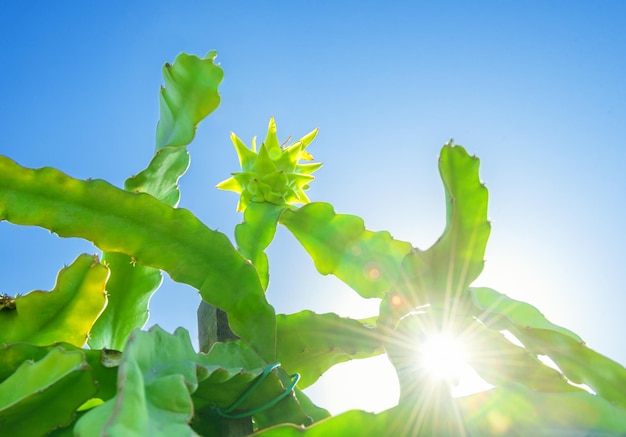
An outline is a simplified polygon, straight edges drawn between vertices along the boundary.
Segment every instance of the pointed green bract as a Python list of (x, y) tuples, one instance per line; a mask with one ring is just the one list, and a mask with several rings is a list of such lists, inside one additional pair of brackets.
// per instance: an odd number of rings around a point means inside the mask
[(96, 394), (98, 390), (97, 385), (81, 351), (66, 351), (60, 347), (55, 347), (41, 359), (36, 362), (26, 361), (8, 378), (0, 384), (0, 429), (4, 436), (35, 436), (44, 435), (56, 428), (71, 424), (75, 410), (83, 403)]
[(393, 239), (387, 231), (374, 232), (366, 230), (362, 219), (356, 216), (344, 214), (336, 214), (332, 206), (327, 203), (315, 202), (295, 210), (285, 210), (279, 221), (290, 230), (311, 256), (318, 271), (325, 275), (332, 273), (351, 287), (362, 296), (367, 298), (382, 297), (393, 285), (399, 277), (401, 261), (411, 251), (411, 244)]
[(302, 376), (298, 387), (306, 388), (315, 382), (323, 373), (336, 364), (350, 360), (375, 356), (383, 352), (381, 339), (375, 329), (366, 326), (353, 319), (344, 318), (332, 313), (324, 314), (317, 314), (310, 311), (304, 311), (289, 315), (277, 315), (277, 360), (281, 362), (285, 368), (292, 372), (298, 372)]
[(275, 120), (271, 117), (266, 138), (257, 152), (255, 138), (250, 149), (235, 135), (231, 133), (231, 139), (237, 152), (242, 171), (232, 173), (232, 177), (218, 184), (217, 188), (236, 192), (240, 194), (237, 210), (242, 212), (253, 202), (267, 202), (279, 205), (289, 205), (297, 203), (308, 203), (309, 199), (304, 192), (309, 188), (309, 184), (314, 178), (311, 174), (321, 167), (321, 163), (300, 164), (300, 160), (312, 161), (313, 157), (304, 149), (313, 141), (317, 133), (317, 129), (285, 147), (281, 147), (277, 137)]
[(217, 89), (223, 78), (223, 70), (214, 63), (217, 51), (211, 51), (203, 58), (183, 53), (178, 55), (173, 64), (166, 63), (163, 68), (163, 73), (165, 84), (161, 91), (160, 100), (160, 118), (157, 126), (156, 141), (156, 150), (171, 146), (175, 147), (189, 144), (194, 138), (196, 125), (219, 105), (220, 99)]
[(7, 158), (0, 156), (0, 218), (16, 224), (42, 226), (64, 237), (80, 237), (91, 241), (104, 251), (121, 252), (133, 257), (137, 263), (167, 271), (174, 280), (188, 284), (199, 289), (204, 299), (227, 312), (234, 332), (254, 345), (257, 350), (271, 360), (274, 354), (275, 321), (273, 308), (267, 303), (255, 268), (244, 260), (224, 234), (209, 229), (187, 210), (171, 208), (148, 194), (133, 194), (120, 190), (101, 180), (82, 181), (71, 178), (54, 169), (46, 168), (35, 170), (23, 168)]
[(15, 298), (15, 309), (5, 309), (0, 312), (0, 344), (5, 343), (25, 342), (37, 345), (47, 345), (56, 342), (67, 342), (80, 347), (84, 346), (89, 332), (96, 319), (106, 305), (105, 286), (109, 271), (95, 256), (81, 255), (68, 267), (62, 269), (58, 276), (56, 286), (51, 292), (35, 291)]
[(269, 266), (267, 256), (264, 251), (269, 245), (274, 237), (279, 216), (286, 207), (266, 202), (261, 203), (251, 203), (246, 209), (244, 213), (244, 222), (235, 226), (235, 238), (239, 251), (245, 259), (249, 259), (256, 268), (258, 272), (262, 286), (266, 290), (269, 282)]

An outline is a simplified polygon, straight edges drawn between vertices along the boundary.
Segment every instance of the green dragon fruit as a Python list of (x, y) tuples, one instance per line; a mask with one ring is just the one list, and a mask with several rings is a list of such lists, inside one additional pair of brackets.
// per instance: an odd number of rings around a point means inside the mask
[(247, 147), (235, 134), (231, 132), (231, 139), (237, 152), (242, 171), (233, 173), (230, 178), (218, 184), (216, 188), (241, 193), (236, 211), (243, 212), (251, 202), (268, 202), (278, 205), (288, 205), (298, 203), (308, 203), (310, 198), (303, 192), (309, 188), (309, 184), (314, 178), (311, 174), (321, 167), (322, 163), (300, 163), (300, 160), (312, 161), (313, 157), (305, 150), (317, 135), (318, 129), (314, 130), (298, 140), (285, 146), (280, 145), (277, 137), (275, 119), (271, 118), (269, 124), (266, 139), (256, 151), (256, 137), (253, 138), (251, 148)]

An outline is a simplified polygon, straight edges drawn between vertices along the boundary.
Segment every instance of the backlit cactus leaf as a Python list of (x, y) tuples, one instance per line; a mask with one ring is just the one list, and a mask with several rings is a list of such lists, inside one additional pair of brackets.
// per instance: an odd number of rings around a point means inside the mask
[(185, 147), (193, 140), (198, 123), (216, 109), (220, 102), (218, 87), (223, 77), (223, 70), (214, 63), (216, 52), (211, 50), (204, 59), (183, 53), (177, 56), (173, 64), (165, 64), (163, 71), (165, 85), (160, 94), (160, 118), (157, 125), (156, 140), (156, 153), (149, 166), (139, 174), (128, 179), (125, 183), (125, 188), (132, 192), (147, 192), (171, 206), (177, 206), (179, 199), (178, 179), (186, 172), (189, 165), (189, 155)]
[(356, 216), (336, 213), (331, 204), (316, 202), (304, 206), (296, 210), (285, 210), (280, 219), (280, 223), (287, 227), (295, 236), (312, 258), (318, 271), (324, 275), (333, 274), (350, 286), (363, 297), (370, 298), (376, 297), (381, 298), (394, 284), (399, 277), (402, 260), (411, 251), (411, 244), (393, 239), (387, 231), (374, 232), (366, 230), (362, 219)]
[(57, 343), (46, 346), (37, 346), (25, 343), (15, 343), (0, 347), (0, 383), (10, 377), (25, 361), (36, 362), (41, 360), (54, 349), (61, 348), (66, 351), (77, 351), (84, 355), (85, 360), (91, 371), (97, 384), (98, 390), (93, 396), (104, 400), (110, 399), (116, 393), (117, 368), (116, 370), (118, 352), (109, 350), (86, 350), (68, 343)]
[(102, 180), (81, 181), (69, 177), (55, 169), (45, 168), (35, 170), (24, 168), (7, 158), (0, 156), (0, 219), (5, 219), (15, 224), (41, 226), (63, 237), (79, 237), (91, 241), (104, 251), (121, 252), (134, 258), (138, 264), (166, 270), (174, 280), (188, 284), (200, 290), (203, 299), (228, 313), (232, 330), (240, 337), (251, 343), (268, 361), (273, 359), (275, 343), (275, 312), (267, 302), (256, 271), (236, 250), (226, 235), (209, 229), (187, 210), (171, 208), (148, 194), (134, 194), (116, 188)]
[(429, 436), (450, 436), (465, 435), (462, 426), (454, 415), (455, 411), (442, 410), (437, 407), (437, 403), (432, 401), (428, 403), (424, 402), (420, 404), (400, 405), (377, 414), (359, 410), (353, 410), (322, 420), (307, 427), (299, 427), (292, 425), (278, 426), (252, 434), (256, 437), (316, 437), (339, 436), (401, 436), (406, 437)]
[(61, 270), (54, 289), (50, 292), (36, 291), (15, 298), (15, 308), (0, 310), (0, 344), (23, 342), (41, 346), (59, 342), (66, 342), (81, 347), (85, 345), (89, 331), (106, 304), (105, 286), (109, 271), (96, 257), (88, 255), (80, 255), (71, 265)]
[(521, 341), (529, 352), (538, 355), (545, 355), (552, 359), (567, 378), (574, 383), (587, 385), (600, 397), (626, 410), (626, 393), (624, 389), (626, 385), (626, 368), (611, 359), (596, 352), (570, 336), (554, 330), (529, 328), (522, 328), (513, 331), (514, 335)]
[(37, 361), (24, 361), (14, 373), (0, 384), (0, 429), (5, 436), (42, 436), (57, 428), (70, 424), (78, 407), (97, 393), (98, 387), (81, 351), (66, 351), (61, 347), (54, 347), (42, 358)]
[[(315, 405), (305, 394), (294, 387), (290, 394), (285, 397), (276, 404), (267, 409), (254, 414), (253, 417), (254, 422), (260, 428), (266, 428), (288, 423), (301, 426), (306, 426), (310, 425), (316, 421), (324, 419), (331, 415), (328, 411)], [(280, 384), (274, 383), (273, 399), (283, 394), (291, 384), (294, 376), (287, 374), (283, 369), (277, 369), (277, 380), (280, 380)]]
[(91, 331), (88, 343), (92, 349), (112, 349), (120, 351), (124, 349), (127, 340), (134, 328), (142, 328), (148, 320), (149, 316), (148, 306), (151, 297), (161, 284), (162, 280), (161, 270), (133, 263), (132, 258), (126, 254), (105, 251), (103, 260), (107, 265), (111, 273), (106, 285), (108, 297), (107, 307), (98, 318)]
[(442, 236), (424, 255), (431, 260), (432, 271), (437, 277), (441, 288), (463, 290), (478, 277), (484, 266), (484, 254), (491, 228), (488, 218), (488, 190), (480, 179), (479, 172), (480, 161), (477, 157), (469, 155), (464, 148), (449, 142), (441, 151), (439, 162), (439, 169), (446, 193), (447, 216), (446, 227)]
[(318, 437), (352, 435), (369, 436), (400, 436), (415, 437), (425, 435), (440, 436), (581, 436), (613, 436), (626, 434), (626, 411), (596, 396), (583, 392), (561, 393), (548, 393), (536, 392), (521, 385), (512, 384), (473, 395), (454, 399), (454, 404), (447, 408), (441, 408), (436, 402), (406, 405), (400, 405), (377, 414), (358, 410), (353, 410), (322, 420), (307, 427), (288, 425), (279, 426), (254, 433), (254, 437)]
[(329, 411), (314, 404), (310, 398), (301, 390), (297, 386), (294, 389), (295, 396), (302, 409), (305, 413), (313, 422), (317, 422), (323, 420), (327, 418), (331, 415)]
[(148, 332), (136, 330), (132, 334), (122, 355), (118, 369), (118, 390), (115, 397), (89, 411), (79, 419), (74, 429), (76, 436), (87, 436), (100, 435), (133, 437), (138, 436), (189, 436), (194, 434), (188, 424), (193, 414), (193, 404), (190, 395), (198, 388), (198, 374), (202, 372), (196, 362), (198, 356), (193, 349), (187, 332), (179, 328), (172, 336), (156, 326)]
[(237, 210), (242, 212), (253, 202), (261, 203), (266, 202), (284, 206), (299, 203), (308, 203), (309, 199), (303, 192), (309, 188), (309, 184), (314, 178), (311, 174), (321, 167), (321, 163), (312, 163), (300, 164), (300, 160), (312, 160), (313, 158), (305, 149), (313, 140), (318, 132), (315, 130), (296, 141), (281, 148), (277, 136), (275, 120), (271, 117), (266, 138), (257, 151), (255, 138), (250, 149), (235, 135), (231, 133), (231, 139), (236, 149), (242, 171), (232, 173), (232, 177), (218, 184), (216, 188), (236, 192), (240, 194)]
[[(245, 343), (240, 341), (216, 343), (208, 354), (198, 354), (194, 351), (187, 331), (180, 327), (172, 336), (156, 326), (147, 331), (134, 331), (122, 355), (118, 370), (118, 391), (115, 397), (87, 412), (76, 424), (75, 433), (79, 436), (105, 435), (116, 436), (161, 436), (194, 435), (189, 425), (194, 409), (199, 410), (218, 407), (224, 409), (236, 402), (264, 371), (267, 365), (263, 358)], [(283, 370), (278, 369), (271, 372), (234, 413), (258, 408), (271, 401), (283, 393), (290, 378)], [(270, 409), (255, 416), (255, 422), (260, 426), (271, 426), (277, 421), (306, 425), (312, 422), (292, 394), (276, 404), (273, 417)]]
[[(207, 377), (201, 378), (198, 389), (193, 394), (195, 407), (200, 409), (208, 406), (226, 408), (233, 404), (253, 381), (262, 374), (267, 364), (254, 350), (241, 341), (216, 342), (208, 353), (197, 360), (207, 372)], [(250, 409), (260, 405), (271, 398), (267, 393), (257, 396), (269, 387), (265, 381), (260, 386), (260, 391), (255, 391), (258, 399), (248, 399), (242, 404), (241, 409)]]
[(459, 411), (455, 417), (440, 410), (430, 414), (421, 414), (419, 406), (398, 406), (377, 414), (354, 410), (321, 421), (305, 428), (287, 425), (260, 431), (253, 436), (272, 437), (322, 437), (336, 435), (389, 435), (408, 436), (437, 435), (516, 436), (605, 436), (622, 435), (626, 430), (626, 412), (597, 397), (587, 393), (538, 393), (521, 386), (499, 387), (489, 391), (455, 400)]
[[(201, 409), (216, 407), (225, 409), (233, 405), (264, 371), (268, 363), (246, 344), (239, 341), (232, 341), (224, 343), (216, 343), (206, 356), (201, 356), (200, 363), (208, 373), (206, 379), (201, 380), (197, 391), (193, 393), (194, 407)], [(303, 393), (297, 391), (296, 396), (292, 395), (286, 396), (271, 408), (254, 413), (254, 421), (260, 427), (267, 427), (282, 423), (291, 423), (299, 425), (310, 425), (312, 421), (327, 417), (328, 412), (315, 406)], [(255, 410), (283, 394), (293, 379), (280, 367), (271, 372), (239, 407), (233, 413)]]
[(568, 383), (560, 372), (544, 364), (535, 356), (522, 347), (513, 344), (499, 332), (489, 328), (474, 320), (466, 329), (466, 334), (461, 338), (465, 347), (467, 361), (485, 381), (495, 386), (512, 383), (519, 383), (535, 391), (552, 392), (574, 392), (584, 390)]
[(477, 309), (476, 315), (482, 322), (491, 327), (498, 330), (511, 330), (515, 325), (519, 328), (533, 328), (553, 330), (569, 336), (578, 342), (584, 342), (579, 336), (570, 330), (551, 323), (538, 309), (527, 303), (513, 299), (504, 294), (490, 288), (484, 287), (471, 287), (470, 291), (472, 295), (474, 304)]
[(463, 147), (453, 145), (451, 141), (442, 148), (439, 160), (439, 169), (446, 195), (447, 222), (445, 230), (436, 243), (426, 251), (414, 250), (403, 262), (402, 279), (394, 291), (405, 299), (410, 307), (427, 304), (445, 306), (449, 300), (468, 294), (467, 288), (478, 276), (483, 268), (484, 262), (483, 258), (491, 227), (487, 218), (488, 190), (479, 178), (479, 158), (470, 156)]
[(532, 305), (512, 299), (494, 290), (481, 287), (482, 288), (470, 288), (478, 311), (476, 315), (481, 322), (497, 330), (507, 330), (517, 337), (531, 354), (547, 356), (553, 360), (567, 379), (577, 384), (586, 384), (598, 395), (626, 409), (626, 396), (622, 387), (626, 386), (626, 368), (614, 361), (588, 348), (580, 337), (571, 331), (552, 323)]
[[(211, 52), (203, 59), (185, 54), (179, 55), (171, 66), (166, 64), (164, 71), (165, 88), (161, 89), (160, 121), (157, 126), (156, 153), (148, 167), (138, 174), (127, 179), (124, 186), (126, 191), (148, 193), (170, 206), (177, 206), (180, 198), (179, 180), (189, 167), (190, 159), (186, 147), (193, 139), (197, 124), (217, 107), (220, 100), (218, 88), (224, 73), (214, 62), (216, 52)], [(149, 318), (148, 306), (151, 297), (161, 284), (162, 278), (160, 270), (135, 264), (132, 257), (123, 254), (103, 253), (103, 261), (107, 263), (112, 272), (107, 287), (109, 298), (107, 307), (94, 326), (89, 343), (92, 348), (108, 348), (122, 350), (133, 329), (143, 327)]]
[(467, 435), (488, 436), (608, 436), (626, 435), (626, 411), (599, 397), (586, 392), (556, 393), (545, 393), (532, 390), (520, 384), (509, 384), (481, 393), (456, 399), (464, 421)]
[(126, 180), (124, 186), (127, 191), (148, 193), (152, 195), (170, 206), (177, 206), (180, 198), (180, 193), (178, 182), (181, 177), (189, 167), (190, 159), (189, 154), (186, 147), (166, 147), (157, 151), (147, 168)]
[(217, 51), (211, 51), (203, 58), (182, 53), (177, 56), (173, 64), (166, 63), (163, 68), (163, 73), (165, 84), (161, 91), (160, 100), (160, 118), (157, 126), (156, 141), (156, 150), (171, 146), (175, 147), (189, 144), (194, 139), (196, 125), (217, 107), (220, 102), (218, 87), (223, 78), (223, 69), (214, 63)]
[(263, 289), (267, 289), (269, 281), (269, 271), (268, 258), (264, 251), (270, 244), (275, 234), (278, 218), (285, 207), (273, 204), (268, 202), (262, 203), (251, 203), (245, 211), (243, 223), (239, 224), (235, 227), (235, 238), (239, 251), (245, 258), (250, 260), (257, 269)]
[(306, 388), (315, 382), (323, 373), (336, 364), (350, 360), (375, 356), (383, 352), (382, 343), (375, 329), (364, 325), (355, 320), (341, 317), (333, 313), (323, 314), (317, 314), (310, 311), (303, 311), (298, 313), (287, 315), (281, 314), (277, 315), (277, 358), (289, 372), (298, 372), (301, 376), (299, 388)]
[[(378, 414), (357, 410), (352, 410), (326, 419), (305, 428), (288, 424), (271, 428), (266, 430), (262, 430), (252, 435), (255, 437), (319, 437), (350, 435), (373, 436), (395, 435), (404, 436), (412, 435), (405, 433), (398, 422), (395, 426), (390, 426), (395, 420), (391, 421), (387, 419), (389, 410)], [(400, 433), (394, 434), (390, 433), (395, 431)]]
[(447, 217), (446, 227), (442, 235), (432, 247), (424, 251), (414, 248), (402, 261), (401, 273), (391, 292), (382, 300), (379, 324), (394, 329), (399, 320), (418, 306), (428, 305), (442, 312), (441, 322), (445, 323), (466, 315), (472, 306), (468, 288), (481, 272), (484, 264), (483, 257), (490, 231), (490, 225), (487, 218), (488, 192), (479, 176), (479, 159), (469, 156), (463, 147), (453, 145), (451, 141), (442, 148), (439, 160), (439, 170), (445, 188)]

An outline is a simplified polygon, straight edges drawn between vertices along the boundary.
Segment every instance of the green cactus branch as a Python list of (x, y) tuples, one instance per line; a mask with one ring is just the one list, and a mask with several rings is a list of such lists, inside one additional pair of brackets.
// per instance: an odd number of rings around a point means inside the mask
[(5, 157), (0, 157), (0, 218), (21, 225), (41, 226), (63, 237), (80, 237), (91, 241), (102, 250), (123, 253), (132, 257), (140, 264), (166, 270), (174, 280), (188, 284), (200, 290), (203, 299), (228, 312), (231, 317), (233, 331), (253, 344), (270, 360), (274, 355), (275, 320), (273, 308), (267, 303), (255, 269), (234, 248), (226, 236), (205, 226), (187, 210), (171, 208), (147, 194), (134, 194), (120, 190), (101, 180), (82, 181), (71, 178), (56, 170), (49, 168), (34, 170), (22, 167)]

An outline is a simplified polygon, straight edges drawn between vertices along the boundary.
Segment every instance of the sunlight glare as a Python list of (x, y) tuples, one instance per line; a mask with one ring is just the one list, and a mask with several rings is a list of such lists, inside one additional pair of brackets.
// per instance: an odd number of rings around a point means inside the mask
[(466, 363), (466, 354), (462, 342), (452, 336), (444, 334), (430, 336), (421, 347), (420, 356), (421, 364), (432, 378), (439, 380), (446, 379), (458, 380), (461, 369)]
[(450, 385), (452, 397), (462, 397), (481, 392), (493, 388), (493, 386), (480, 377), (476, 371), (468, 364), (468, 352), (462, 339), (446, 333), (441, 333), (430, 336), (421, 346), (416, 360), (419, 364), (434, 381), (446, 380)]

